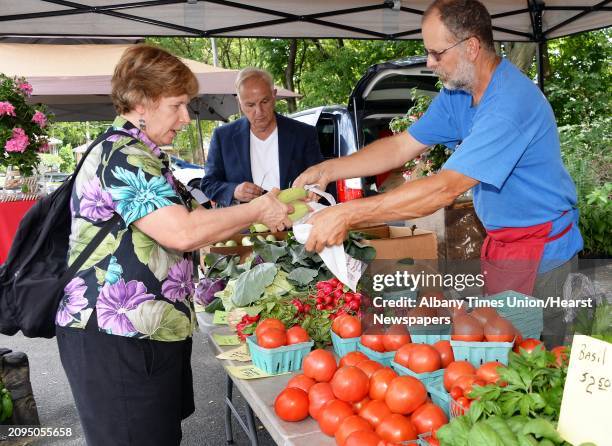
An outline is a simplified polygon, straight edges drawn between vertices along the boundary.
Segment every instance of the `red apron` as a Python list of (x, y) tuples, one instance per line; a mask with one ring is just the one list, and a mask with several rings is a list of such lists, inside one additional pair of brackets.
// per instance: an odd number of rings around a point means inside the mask
[(485, 276), (485, 294), (490, 295), (509, 290), (517, 291), (524, 294), (531, 295), (533, 291), (539, 267), (546, 243), (556, 240), (566, 234), (572, 228), (573, 222), (556, 235), (549, 237), (552, 227), (552, 221), (542, 224), (521, 228), (504, 228), (488, 231), (481, 250), (481, 264), (482, 271)]

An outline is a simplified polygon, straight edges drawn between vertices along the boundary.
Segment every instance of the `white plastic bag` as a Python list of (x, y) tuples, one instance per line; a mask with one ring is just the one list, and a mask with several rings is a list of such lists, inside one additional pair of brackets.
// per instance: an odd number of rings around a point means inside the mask
[[(324, 248), (319, 254), (321, 258), (330, 271), (344, 284), (347, 285), (354, 293), (356, 290), (356, 286), (367, 266), (364, 262), (356, 259), (345, 253), (344, 249), (342, 244)], [(313, 214), (328, 207), (324, 205), (316, 202), (309, 202), (308, 206), (313, 210), (293, 225), (293, 230), (296, 240), (300, 243), (305, 244), (310, 234), (312, 228), (311, 224), (306, 223)], [(306, 186), (305, 189), (309, 190), (326, 199), (332, 206), (337, 205), (333, 196), (321, 190), (314, 186)]]

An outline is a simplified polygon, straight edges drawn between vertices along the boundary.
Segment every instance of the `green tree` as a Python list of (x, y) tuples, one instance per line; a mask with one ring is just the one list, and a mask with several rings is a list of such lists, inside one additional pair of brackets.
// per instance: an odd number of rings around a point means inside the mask
[(74, 171), (75, 167), (75, 155), (73, 151), (73, 148), (71, 144), (68, 144), (61, 147), (59, 151), (59, 156), (61, 160), (61, 163), (59, 167), (61, 172), (70, 173)]
[(612, 33), (611, 29), (606, 29), (554, 40), (549, 43), (550, 77), (546, 79), (545, 90), (553, 108), (559, 125), (576, 124), (593, 121), (599, 117), (609, 116), (611, 107), (612, 65)]

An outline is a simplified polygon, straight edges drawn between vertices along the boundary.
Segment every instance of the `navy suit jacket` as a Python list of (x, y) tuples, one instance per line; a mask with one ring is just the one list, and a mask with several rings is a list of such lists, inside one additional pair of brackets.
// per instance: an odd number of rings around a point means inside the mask
[[(238, 120), (215, 129), (212, 136), (205, 168), (205, 175), (201, 183), (201, 189), (208, 198), (223, 206), (228, 206), (232, 204), (235, 188), (244, 181), (253, 182), (250, 155), (250, 122), (244, 117)], [(294, 180), (307, 168), (323, 161), (315, 127), (303, 123), (280, 115), (276, 114), (278, 133), (279, 157), (280, 189), (285, 189), (291, 186)]]

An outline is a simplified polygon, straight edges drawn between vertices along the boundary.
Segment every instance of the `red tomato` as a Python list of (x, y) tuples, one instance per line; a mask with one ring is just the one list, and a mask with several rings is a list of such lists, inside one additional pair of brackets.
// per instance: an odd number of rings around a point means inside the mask
[(428, 432), (432, 432), (436, 430), (440, 427), (448, 423), (448, 418), (442, 409), (438, 406), (432, 403), (425, 403), (414, 411), (411, 416), (410, 419), (418, 434), (422, 434)]
[(356, 431), (350, 434), (347, 438), (345, 442), (345, 446), (382, 446), (380, 437), (373, 431), (369, 430), (362, 431)]
[(380, 363), (376, 361), (367, 359), (369, 360), (362, 361), (356, 366), (361, 369), (368, 377), (369, 378), (378, 370), (383, 368), (384, 366)]
[(469, 313), (472, 317), (476, 318), (483, 326), (489, 321), (499, 317), (499, 313), (495, 309), (491, 307), (480, 307), (475, 309)]
[(267, 328), (257, 336), (257, 344), (262, 347), (267, 349), (276, 348), (286, 345), (287, 342), (286, 331), (275, 328)]
[(318, 421), (322, 432), (329, 436), (334, 436), (342, 421), (348, 417), (354, 415), (352, 408), (348, 403), (340, 400), (331, 400), (326, 403), (320, 411)]
[(256, 328), (255, 334), (259, 340), (261, 332), (262, 334), (266, 329), (270, 328), (274, 328), (285, 331), (285, 326), (280, 320), (273, 318), (268, 318), (259, 322)]
[(302, 374), (298, 374), (290, 379), (286, 387), (288, 388), (290, 387), (299, 388), (305, 391), (305, 392), (309, 392), (310, 388), (315, 384), (315, 380)]
[(304, 374), (318, 382), (329, 382), (332, 378), (337, 368), (335, 357), (331, 352), (321, 349), (312, 350), (304, 359), (302, 365)]
[(417, 433), (409, 419), (403, 415), (395, 414), (391, 414), (380, 423), (376, 429), (376, 433), (384, 440), (393, 443), (398, 443), (417, 439)]
[(309, 413), (314, 419), (318, 419), (318, 415), (319, 415), (322, 408), (328, 401), (335, 399), (332, 389), (330, 384), (326, 382), (322, 383), (316, 383), (309, 389), (308, 394), (310, 404), (309, 405)]
[(378, 334), (363, 334), (360, 339), (361, 344), (375, 351), (380, 352), (384, 352), (385, 350), (383, 339), (383, 334), (376, 335)]
[(383, 337), (383, 342), (384, 346), (387, 351), (396, 351), (402, 346), (406, 344), (411, 342), (411, 338), (405, 327), (406, 326), (392, 326)]
[(408, 362), (410, 357), (410, 353), (417, 344), (408, 343), (398, 349), (394, 357), (394, 361), (399, 364), (405, 367), (408, 367)]
[(369, 378), (362, 370), (354, 366), (346, 366), (337, 370), (330, 383), (334, 394), (340, 400), (348, 402), (357, 402), (368, 396), (369, 382)]
[(357, 415), (353, 415), (343, 419), (335, 433), (336, 444), (339, 446), (344, 446), (349, 435), (355, 432), (368, 430), (373, 431), (372, 427), (369, 422)]
[[(476, 375), (462, 375), (456, 379), (453, 383), (453, 388), (457, 387), (461, 388), (464, 396), (469, 397), (468, 396), (472, 389), (473, 385), (479, 384), (483, 383), (484, 386), (486, 383), (478, 378)], [(477, 382), (480, 381), (480, 383)]]
[(487, 323), (484, 326), (484, 333), (486, 341), (491, 342), (513, 342), (515, 335), (516, 329), (510, 321), (500, 316), (500, 317), (489, 319)]
[(449, 340), (441, 340), (433, 344), (433, 347), (439, 352), (441, 360), (441, 368), (446, 368), (451, 362), (455, 361), (454, 354)]
[(347, 315), (343, 315), (336, 317), (333, 322), (331, 327), (333, 332), (339, 335), (339, 329), (343, 318), (349, 316)]
[(471, 402), (468, 398), (464, 397), (461, 397), (457, 399), (456, 402), (462, 409), (461, 411), (460, 409), (460, 413), (465, 413), (469, 408), (471, 404)]
[(292, 387), (283, 390), (276, 398), (274, 404), (275, 413), (284, 421), (292, 421), (290, 422), (300, 421), (308, 417), (309, 400), (308, 395), (304, 390)]
[(484, 338), (484, 329), (479, 320), (467, 314), (461, 314), (463, 315), (456, 316), (453, 321), (451, 339), (454, 340), (468, 342), (481, 342)]
[(441, 369), (441, 360), (439, 352), (433, 347), (427, 344), (417, 344), (411, 350), (408, 362), (408, 368), (416, 373), (428, 373)]
[(476, 372), (477, 377), (483, 380), (487, 383), (497, 384), (499, 380), (498, 368), (506, 366), (496, 361), (492, 361), (481, 365)]
[(556, 360), (556, 366), (558, 367), (562, 367), (563, 365), (567, 365), (569, 362), (569, 348), (566, 346), (556, 346), (558, 347), (554, 347), (551, 351), (555, 356)]
[(359, 351), (353, 351), (348, 353), (340, 359), (339, 365), (340, 367), (345, 366), (356, 366), (359, 362), (364, 361), (370, 359), (365, 354)]
[(393, 413), (406, 414), (410, 414), (417, 408), (427, 400), (427, 392), (425, 386), (416, 378), (409, 376), (399, 376), (391, 381), (385, 395), (385, 402), (389, 408)]
[(297, 325), (290, 328), (286, 330), (287, 345), (289, 345), (306, 342), (311, 341), (307, 331), (299, 325)]
[(341, 338), (352, 338), (360, 336), (362, 331), (361, 324), (360, 320), (354, 316), (348, 315), (343, 317), (339, 323), (337, 333)]
[(459, 377), (463, 375), (474, 375), (476, 372), (476, 370), (472, 364), (467, 361), (454, 361), (448, 365), (444, 372), (444, 387), (448, 392), (452, 388), (455, 380)]
[(371, 399), (376, 400), (384, 400), (387, 389), (391, 381), (398, 376), (396, 372), (388, 367), (386, 367), (375, 371), (370, 378), (370, 382), (369, 395)]
[(359, 416), (367, 420), (370, 424), (376, 428), (386, 417), (392, 414), (391, 410), (389, 409), (383, 401), (377, 400), (372, 400), (363, 407), (359, 412)]
[(453, 386), (450, 391), (450, 396), (455, 400), (463, 396), (463, 392), (462, 388), (457, 386)]
[(545, 347), (542, 342), (536, 339), (532, 338), (529, 338), (525, 340), (519, 345), (519, 351), (522, 349), (529, 353), (532, 353), (536, 348), (540, 348), (545, 350)]
[(371, 401), (369, 397), (365, 397), (365, 398), (359, 401), (352, 404), (353, 409), (356, 414), (358, 414), (361, 409), (369, 402)]

